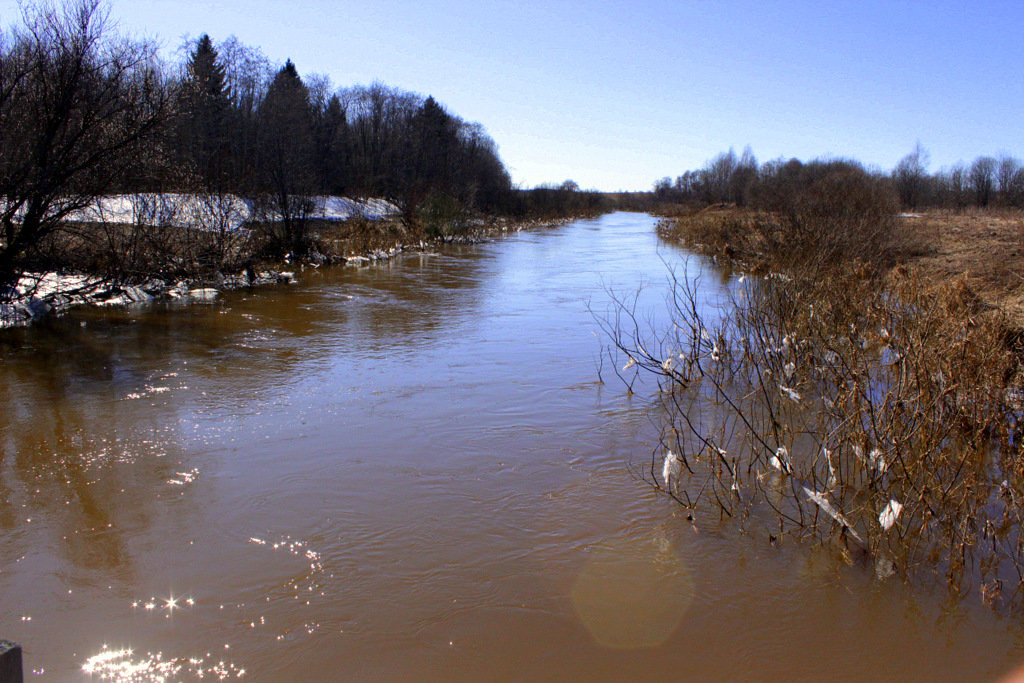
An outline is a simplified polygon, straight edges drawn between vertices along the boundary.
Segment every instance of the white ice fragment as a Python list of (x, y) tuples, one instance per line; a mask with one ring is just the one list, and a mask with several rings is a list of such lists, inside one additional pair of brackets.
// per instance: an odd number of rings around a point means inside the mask
[(831, 458), (831, 453), (828, 449), (822, 448), (823, 452), (825, 456), (828, 468), (829, 475), (826, 484), (829, 490), (835, 488), (838, 482), (836, 473)]
[(663, 470), (662, 472), (666, 487), (672, 491), (678, 490), (678, 481), (682, 471), (682, 461), (680, 457), (671, 450), (668, 450), (664, 457)]
[(904, 506), (894, 499), (890, 499), (887, 505), (879, 515), (879, 522), (882, 528), (887, 531), (894, 525)]
[(783, 395), (796, 403), (799, 403), (801, 399), (801, 395), (796, 391), (791, 388), (781, 385), (779, 387), (780, 391)]
[(888, 464), (884, 459), (881, 450), (875, 448), (869, 454), (868, 460), (871, 467), (880, 475), (884, 475), (887, 470)]
[(792, 474), (792, 469), (789, 461), (787, 449), (783, 446), (780, 446), (776, 451), (774, 455), (769, 458), (769, 465), (781, 472), (788, 474)]
[(892, 559), (883, 554), (880, 554), (875, 563), (875, 575), (877, 579), (884, 580), (889, 578), (896, 574), (896, 566)]
[(792, 378), (795, 373), (796, 367), (794, 362), (790, 361), (783, 367), (785, 378), (788, 380)]
[(859, 536), (845, 516), (828, 501), (824, 494), (810, 489), (806, 487), (802, 487), (803, 491), (808, 498), (818, 506), (821, 510), (844, 528), (854, 540), (864, 546), (864, 540)]
[(189, 297), (196, 300), (203, 301), (212, 301), (218, 296), (219, 292), (213, 288), (197, 288), (189, 291)]

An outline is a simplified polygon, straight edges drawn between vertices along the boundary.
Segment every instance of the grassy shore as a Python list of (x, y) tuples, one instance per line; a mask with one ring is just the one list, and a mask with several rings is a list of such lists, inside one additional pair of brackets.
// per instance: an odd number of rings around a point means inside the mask
[[(959, 279), (988, 307), (1003, 312), (1015, 327), (1024, 329), (1024, 210), (1010, 209), (968, 210), (961, 212), (933, 209), (911, 213), (903, 213), (895, 217), (891, 242), (883, 252), (876, 250), (860, 252), (859, 257), (881, 271), (913, 270), (923, 285), (937, 286)], [(766, 237), (772, 233), (773, 216), (765, 212), (720, 205), (711, 207), (664, 207), (659, 233), (666, 239), (678, 242), (705, 254), (725, 259), (754, 271), (790, 266), (793, 260)]]
[(937, 283), (964, 276), (969, 287), (988, 305), (1003, 311), (1017, 328), (1024, 329), (1024, 211), (992, 209), (960, 212), (940, 211), (925, 211), (901, 219), (902, 228), (921, 246), (920, 252), (907, 260), (907, 265), (917, 267), (924, 276)]

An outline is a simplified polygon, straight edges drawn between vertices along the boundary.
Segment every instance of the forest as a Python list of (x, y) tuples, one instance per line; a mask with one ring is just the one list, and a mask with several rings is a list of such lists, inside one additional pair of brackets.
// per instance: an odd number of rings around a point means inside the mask
[[(376, 83), (336, 88), (327, 75), (302, 76), (291, 59), (278, 66), (258, 49), (230, 36), (218, 43), (205, 34), (185, 45), (181, 62), (166, 61), (153, 42), (120, 35), (100, 0), (80, 0), (62, 7), (26, 6), (20, 24), (0, 35), (0, 195), (6, 199), (0, 207), (0, 285), (11, 286), (26, 267), (52, 266), (68, 218), (107, 194), (184, 193), (201, 197), (223, 215), (240, 197), (262, 217), (260, 255), (303, 254), (309, 247), (313, 199), (327, 195), (384, 199), (397, 207), (403, 228), (418, 231), (438, 225), (464, 225), (484, 215), (516, 219), (570, 215), (596, 211), (602, 199), (597, 193), (579, 192), (574, 183), (524, 190), (514, 187), (495, 144), (481, 124), (462, 120), (433, 98)], [(95, 234), (72, 243), (95, 243)], [(63, 252), (74, 251), (64, 240)]]

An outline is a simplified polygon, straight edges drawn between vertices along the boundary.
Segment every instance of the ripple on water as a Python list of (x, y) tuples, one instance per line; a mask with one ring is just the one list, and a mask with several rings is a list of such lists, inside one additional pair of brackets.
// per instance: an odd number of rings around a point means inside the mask
[[(629, 471), (648, 472), (659, 429), (645, 411), (658, 388), (641, 380), (626, 397), (583, 301), (590, 297), (599, 316), (613, 292), (633, 293), (644, 282), (637, 312), (651, 311), (660, 330), (665, 262), (682, 261), (658, 254), (653, 218), (619, 215), (437, 255), (411, 256), (388, 268), (322, 269), (311, 284), (228, 296), (214, 307), (132, 314), (78, 311), (52, 322), (60, 337), (33, 336), (37, 350), (5, 351), (0, 374), (0, 551), (0, 623), (32, 650), (31, 665), (56, 679), (136, 681), (252, 676), (262, 679), (670, 678), (684, 665), (689, 678), (811, 678), (823, 671), (887, 670), (894, 678), (955, 677), (972, 679), (995, 674), (1017, 647), (1006, 626), (972, 618), (961, 628), (934, 628), (928, 609), (899, 609), (900, 584), (865, 591), (831, 566), (786, 564), (802, 547), (770, 547), (760, 528), (725, 534), (705, 520), (698, 535), (673, 503)], [(716, 277), (701, 282), (702, 304), (719, 290)]]
[[(327, 583), (334, 576), (326, 572), (319, 552), (311, 548), (307, 542), (285, 535), (273, 541), (253, 536), (248, 539), (250, 544), (297, 558), (305, 563), (305, 569), (297, 575), (290, 578), (275, 591), (268, 591), (267, 595), (263, 596), (264, 602), (270, 603), (273, 598), (306, 607), (316, 607), (313, 603), (326, 597)], [(311, 635), (321, 628), (321, 624), (314, 619), (304, 619), (299, 627), (289, 625), (274, 637), (279, 641), (292, 638), (302, 632)], [(254, 616), (247, 623), (252, 630), (266, 625), (265, 615)]]

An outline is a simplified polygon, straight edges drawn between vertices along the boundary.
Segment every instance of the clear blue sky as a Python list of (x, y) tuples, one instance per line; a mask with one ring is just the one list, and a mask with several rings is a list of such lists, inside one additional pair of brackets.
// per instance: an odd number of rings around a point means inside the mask
[[(573, 178), (585, 189), (649, 189), (657, 178), (698, 167), (722, 150), (750, 145), (760, 161), (782, 156), (808, 159), (824, 155), (848, 156), (888, 170), (919, 141), (931, 154), (931, 170), (983, 154), (1024, 156), (1024, 2), (812, 1), (660, 2), (429, 0), (111, 0), (112, 15), (125, 31), (158, 38), (170, 53), (186, 35), (210, 34), (216, 42), (232, 34), (281, 63), (290, 56), (303, 74), (318, 72), (345, 86), (374, 81), (433, 96), (461, 118), (482, 123), (496, 141), (515, 181), (525, 186)], [(0, 19), (7, 26), (18, 18), (15, 1), (0, 0)]]

